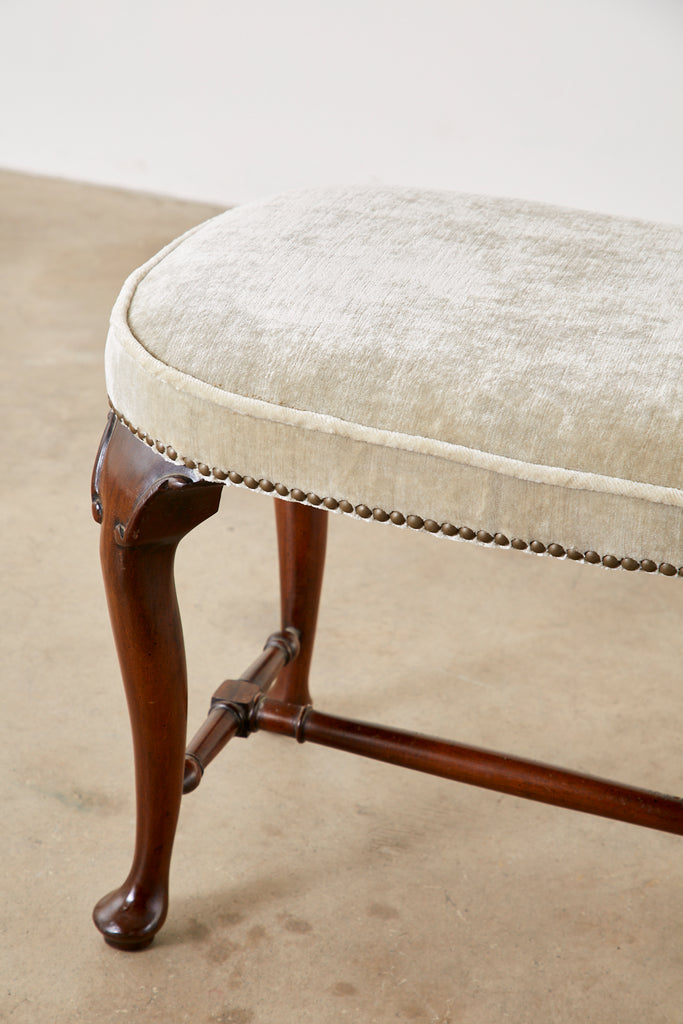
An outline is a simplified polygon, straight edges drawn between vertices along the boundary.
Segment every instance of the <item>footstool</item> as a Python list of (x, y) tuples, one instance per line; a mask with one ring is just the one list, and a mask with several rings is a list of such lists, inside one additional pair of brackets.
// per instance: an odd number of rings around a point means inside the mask
[[(167, 915), (170, 857), (182, 793), (196, 788), (208, 764), (231, 737), (265, 729), (496, 790), (682, 835), (682, 800), (495, 752), (323, 714), (312, 707), (308, 681), (323, 570), (328, 512), (458, 542), (511, 550), (500, 557), (569, 560), (618, 572), (659, 574), (662, 586), (678, 586), (683, 572), (683, 336), (681, 310), (683, 231), (678, 228), (506, 199), (402, 188), (366, 187), (297, 191), (231, 210), (184, 234), (129, 277), (114, 308), (106, 349), (106, 377), (111, 410), (93, 473), (93, 513), (102, 526), (101, 555), (109, 608), (130, 710), (136, 767), (137, 827), (133, 866), (124, 884), (97, 903), (94, 919), (109, 944), (131, 950), (149, 945)], [(188, 747), (186, 739), (186, 667), (173, 576), (174, 551), (184, 535), (215, 512), (227, 484), (273, 495), (280, 553), (282, 624), (247, 671), (217, 689), (206, 721)]]

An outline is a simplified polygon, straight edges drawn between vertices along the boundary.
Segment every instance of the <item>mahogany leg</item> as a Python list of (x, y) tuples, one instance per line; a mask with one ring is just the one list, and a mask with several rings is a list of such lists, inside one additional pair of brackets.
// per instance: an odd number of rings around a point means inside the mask
[(273, 700), (295, 703), (302, 705), (311, 703), (308, 680), (312, 656), (325, 559), (328, 513), (324, 510), (288, 501), (275, 500), (275, 509), (279, 551), (282, 628), (293, 627), (301, 633), (301, 649), (297, 658), (282, 669), (270, 694)]
[(135, 760), (137, 811), (136, 839), (132, 867), (124, 883), (97, 903), (92, 917), (109, 944), (124, 949), (145, 948), (161, 926), (167, 913), (169, 866), (182, 792), (186, 735), (187, 693), (184, 645), (173, 575), (174, 554), (181, 537), (217, 510), (223, 486), (202, 481), (198, 474), (168, 462), (111, 416), (102, 441), (93, 477), (93, 513), (102, 526), (100, 551), (108, 605), (130, 712)]

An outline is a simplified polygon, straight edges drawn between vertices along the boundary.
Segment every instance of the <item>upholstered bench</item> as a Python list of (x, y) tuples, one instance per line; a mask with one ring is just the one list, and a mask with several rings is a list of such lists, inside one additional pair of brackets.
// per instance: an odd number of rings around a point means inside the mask
[[(98, 903), (94, 919), (108, 941), (125, 949), (149, 944), (166, 916), (168, 871), (181, 794), (197, 786), (208, 763), (232, 736), (265, 729), (505, 792), (683, 834), (682, 800), (497, 753), (322, 714), (312, 709), (308, 680), (323, 567), (328, 511), (393, 528), (424, 531), (442, 539), (520, 551), (503, 557), (541, 556), (604, 566), (612, 571), (658, 573), (665, 588), (683, 575), (683, 338), (681, 308), (683, 232), (676, 228), (509, 200), (407, 189), (339, 188), (293, 193), (228, 211), (174, 242), (128, 278), (114, 309), (106, 351), (107, 386), (112, 410), (95, 465), (92, 490), (108, 598), (131, 715), (136, 759), (137, 835), (133, 865), (125, 883)], [(280, 550), (282, 622), (250, 669), (217, 690), (206, 723), (186, 749), (186, 669), (173, 580), (173, 554), (181, 537), (215, 511), (226, 483), (274, 495)]]

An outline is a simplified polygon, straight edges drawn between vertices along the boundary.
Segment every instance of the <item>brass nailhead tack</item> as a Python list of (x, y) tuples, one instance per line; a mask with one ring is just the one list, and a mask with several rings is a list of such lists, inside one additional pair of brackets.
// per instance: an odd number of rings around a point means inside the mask
[(196, 463), (193, 459), (185, 458), (184, 457), (183, 462), (186, 467), (190, 469), (196, 469)]
[(258, 486), (258, 481), (250, 476), (244, 476), (243, 481), (244, 485), (250, 489), (256, 489)]
[(259, 485), (260, 489), (267, 493), (271, 493), (274, 489), (274, 484), (270, 481), (264, 478), (259, 481)]
[(178, 456), (176, 450), (170, 446), (166, 446), (166, 453), (167, 457), (174, 461), (176, 460)]
[(331, 497), (324, 497), (323, 503), (327, 509), (331, 510), (335, 510), (339, 507), (339, 503), (336, 498)]
[(585, 561), (591, 564), (596, 564), (600, 563), (601, 559), (597, 552), (591, 550), (585, 553)]
[(353, 507), (350, 502), (345, 499), (339, 502), (339, 508), (345, 513), (349, 513), (353, 512)]
[(322, 500), (316, 493), (310, 492), (307, 496), (307, 500), (311, 505), (318, 506), (321, 504)]
[(493, 536), (488, 532), (484, 530), (477, 531), (477, 538), (481, 543), (488, 544), (493, 541)]
[(602, 563), (605, 567), (613, 569), (620, 566), (620, 559), (613, 555), (605, 555), (602, 559)]
[(154, 439), (148, 436), (148, 437), (144, 438), (148, 446), (153, 447), (155, 446), (155, 442)]
[(213, 467), (212, 474), (216, 479), (221, 480), (225, 480), (228, 476), (227, 472), (216, 467)]
[(157, 440), (155, 444), (156, 449), (159, 453), (164, 454), (165, 450), (165, 446), (161, 442)]
[(508, 538), (504, 534), (500, 533), (496, 533), (493, 538), (496, 544), (500, 546), (506, 546), (510, 543)]
[(291, 498), (298, 502), (305, 501), (306, 495), (300, 488), (295, 488), (290, 491)]
[(554, 557), (563, 557), (565, 554), (565, 549), (560, 545), (556, 543), (551, 543), (548, 547), (548, 552)]
[(639, 567), (639, 563), (635, 559), (628, 557), (622, 558), (621, 564), (624, 569), (628, 571), (636, 571)]
[(453, 524), (446, 522), (441, 525), (441, 530), (444, 535), (450, 537), (454, 536), (458, 534), (458, 530)]
[(235, 484), (241, 484), (243, 480), (241, 475), (234, 471), (230, 471), (228, 475), (231, 482)]
[(407, 524), (410, 528), (418, 530), (423, 528), (424, 524), (424, 520), (420, 517), (416, 515), (409, 515), (406, 520)]
[(469, 528), (465, 526), (461, 526), (459, 532), (461, 537), (467, 540), (472, 540), (476, 537), (474, 531)]
[(583, 559), (583, 554), (578, 549), (574, 548), (568, 548), (567, 551), (567, 558), (578, 561)]
[(511, 546), (517, 550), (527, 550), (528, 546), (527, 542), (518, 538), (516, 538), (511, 541)]
[(641, 569), (646, 572), (657, 572), (657, 564), (653, 561), (649, 559), (645, 559), (641, 561)]
[(546, 547), (542, 542), (534, 540), (529, 545), (532, 551), (539, 554), (546, 552)]
[(672, 564), (668, 563), (662, 563), (659, 567), (659, 572), (666, 576), (673, 576), (677, 574), (677, 570)]
[(427, 532), (432, 533), (438, 533), (440, 528), (439, 525), (436, 521), (430, 519), (424, 520), (424, 528)]
[(405, 518), (401, 512), (395, 511), (391, 511), (390, 518), (393, 524), (401, 526), (405, 524)]
[(355, 510), (356, 512), (361, 518), (366, 519), (370, 518), (372, 515), (372, 510), (367, 506), (363, 504), (359, 504)]
[(210, 468), (205, 464), (199, 463), (197, 467), (198, 470), (201, 475), (206, 476), (210, 475)]
[(276, 491), (280, 496), (285, 497), (289, 495), (289, 490), (283, 483), (279, 483), (274, 486)]
[(387, 522), (390, 518), (387, 512), (379, 508), (373, 509), (373, 517), (376, 521), (381, 522)]

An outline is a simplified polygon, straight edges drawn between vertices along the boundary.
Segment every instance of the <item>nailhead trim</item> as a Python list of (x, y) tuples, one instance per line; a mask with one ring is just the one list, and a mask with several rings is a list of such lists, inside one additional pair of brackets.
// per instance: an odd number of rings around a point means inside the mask
[(332, 511), (340, 511), (345, 514), (354, 514), (363, 519), (402, 526), (435, 534), (440, 533), (447, 537), (459, 537), (466, 541), (475, 540), (486, 545), (509, 546), (517, 550), (530, 550), (536, 554), (547, 554), (551, 557), (602, 565), (611, 569), (621, 568), (630, 572), (638, 570), (670, 577), (683, 577), (683, 568), (666, 562), (659, 564), (650, 559), (638, 560), (628, 556), (620, 558), (612, 554), (601, 555), (591, 550), (584, 552), (572, 547), (566, 549), (558, 543), (545, 544), (535, 539), (528, 541), (518, 538), (509, 538), (501, 533), (492, 534), (483, 529), (476, 532), (467, 526), (459, 526), (446, 522), (440, 524), (431, 519), (424, 519), (415, 513), (406, 515), (396, 510), (390, 512), (360, 504), (354, 507), (348, 500), (329, 496), (323, 497), (265, 479), (257, 480), (250, 476), (243, 476), (233, 470), (228, 471), (196, 462), (190, 458), (179, 456), (175, 448), (151, 437), (120, 414), (110, 402), (111, 409), (122, 424), (141, 440), (172, 462), (180, 462), (188, 468), (197, 471), (204, 477), (211, 477), (220, 482), (228, 481), (236, 485), (243, 485), (252, 490), (259, 489), (267, 493), (275, 492), (282, 497), (289, 497), (299, 503), (306, 503), (316, 507), (321, 505)]

